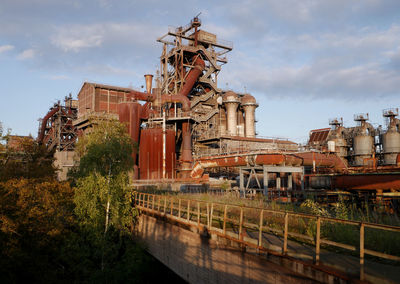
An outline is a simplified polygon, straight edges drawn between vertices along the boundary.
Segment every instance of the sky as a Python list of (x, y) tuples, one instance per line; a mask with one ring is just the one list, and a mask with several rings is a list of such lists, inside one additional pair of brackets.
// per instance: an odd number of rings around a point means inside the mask
[(52, 105), (70, 93), (75, 97), (85, 81), (128, 87), (140, 88), (144, 83), (143, 74), (155, 74), (161, 53), (161, 45), (156, 39), (167, 32), (169, 26), (176, 27), (188, 24), (193, 17), (201, 12), (202, 29), (217, 34), (218, 38), (233, 42), (233, 50), (227, 54), (228, 64), (224, 65), (218, 79), (219, 87), (240, 92), (248, 92), (255, 96), (259, 104), (256, 114), (258, 134), (263, 137), (282, 137), (300, 143), (306, 142), (311, 129), (329, 127), (329, 119), (343, 116), (344, 126), (354, 126), (353, 115), (359, 113), (369, 113), (371, 123), (376, 126), (384, 124), (382, 109), (400, 107), (400, 0), (325, 0), (295, 0), (189, 1), (79, 0), (0, 0), (0, 120), (5, 128), (11, 128), (13, 134), (37, 136), (38, 119), (44, 116)]

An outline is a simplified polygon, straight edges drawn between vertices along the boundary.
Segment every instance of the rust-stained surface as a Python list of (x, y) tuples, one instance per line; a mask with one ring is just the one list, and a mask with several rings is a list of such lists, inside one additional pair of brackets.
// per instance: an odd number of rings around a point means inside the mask
[(118, 112), (118, 103), (126, 101), (128, 94), (133, 91), (132, 89), (119, 87), (94, 83), (85, 82), (82, 87), (78, 95), (78, 115), (79, 117), (87, 113), (94, 112), (114, 113), (117, 114)]
[(339, 157), (335, 154), (330, 153), (308, 152), (300, 152), (300, 153), (293, 154), (298, 158), (302, 159), (302, 165), (306, 166), (325, 167), (333, 168), (336, 171), (341, 171), (346, 170), (347, 166), (344, 160)]
[[(154, 128), (152, 129), (144, 129), (141, 131), (141, 135), (139, 153), (139, 163), (140, 179), (161, 179), (163, 172), (163, 130), (160, 128)], [(166, 178), (171, 179), (175, 177), (175, 165), (176, 161), (175, 152), (175, 130), (166, 129)]]
[(359, 174), (339, 175), (333, 177), (333, 184), (334, 188), (337, 188), (351, 190), (400, 190), (400, 173), (368, 173), (363, 174)]
[(139, 177), (138, 172), (138, 164), (137, 159), (139, 142), (140, 128), (141, 119), (140, 118), (142, 110), (142, 106), (137, 102), (127, 102), (118, 104), (118, 108), (119, 120), (122, 123), (126, 125), (129, 134), (131, 138), (133, 143), (133, 147), (132, 156), (134, 164), (134, 178), (136, 181)]
[(329, 128), (322, 128), (324, 129), (319, 129), (311, 130), (310, 133), (310, 139), (309, 137), (308, 145), (319, 144), (326, 141), (327, 138), (331, 129)]
[(247, 154), (249, 155), (227, 156), (219, 156), (205, 157), (201, 159), (196, 162), (191, 173), (191, 178), (199, 178), (204, 173), (204, 169), (224, 167), (235, 167), (251, 165), (282, 165), (284, 164), (288, 166), (300, 166), (302, 162), (302, 159), (289, 154), (290, 155), (282, 154)]

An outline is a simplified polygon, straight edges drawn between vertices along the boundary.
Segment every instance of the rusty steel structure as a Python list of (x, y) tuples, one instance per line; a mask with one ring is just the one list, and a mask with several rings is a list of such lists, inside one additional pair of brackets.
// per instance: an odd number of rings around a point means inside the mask
[(308, 144), (304, 147), (285, 139), (259, 137), (256, 128), (256, 110), (259, 104), (252, 95), (219, 88), (218, 77), (224, 64), (228, 64), (227, 55), (233, 48), (233, 43), (222, 40), (215, 34), (201, 29), (202, 23), (196, 16), (185, 26), (170, 29), (156, 40), (162, 44), (159, 70), (155, 74), (144, 74), (145, 89), (137, 89), (85, 82), (79, 93), (77, 102), (69, 98), (64, 107), (57, 103), (43, 119), (39, 128), (38, 140), (48, 146), (49, 150), (56, 149), (60, 152), (71, 151), (79, 133), (83, 135), (95, 125), (97, 120), (116, 119), (125, 124), (134, 144), (133, 159), (133, 183), (162, 183), (166, 182), (201, 183), (227, 176), (231, 180), (240, 179), (235, 183), (243, 190), (255, 184), (258, 191), (267, 195), (270, 190), (323, 189), (370, 190), (378, 193), (389, 192), (396, 194), (400, 189), (400, 182), (397, 178), (400, 173), (400, 126), (397, 109), (386, 109), (383, 114), (387, 121), (387, 130), (376, 129), (368, 122), (369, 114), (359, 114), (354, 117), (357, 123), (356, 127), (344, 127), (341, 117), (329, 120), (330, 128), (311, 130)]
[(73, 100), (71, 94), (67, 97), (65, 97), (64, 104), (61, 104), (60, 101), (50, 108), (49, 112), (41, 119), (40, 119), (38, 135), (38, 142), (45, 145), (49, 151), (57, 150), (58, 151), (73, 151), (77, 137), (77, 132), (73, 122), (77, 117), (78, 109), (76, 100)]

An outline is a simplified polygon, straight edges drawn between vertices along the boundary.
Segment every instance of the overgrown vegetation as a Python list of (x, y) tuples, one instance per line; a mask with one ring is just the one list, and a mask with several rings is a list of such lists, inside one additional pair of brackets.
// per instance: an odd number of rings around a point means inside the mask
[[(267, 202), (262, 198), (257, 198), (252, 200), (239, 198), (232, 194), (219, 195), (201, 194), (178, 194), (176, 198), (191, 199), (195, 199), (207, 202), (217, 202), (242, 206), (255, 207), (275, 210), (284, 212), (285, 211), (296, 212), (341, 219), (383, 224), (396, 226), (400, 226), (400, 220), (398, 215), (381, 209), (380, 207), (375, 207), (371, 208), (368, 203), (363, 203), (361, 207), (349, 201), (339, 198), (338, 202), (330, 206), (320, 204), (310, 199), (306, 200), (300, 204), (271, 202)], [(366, 228), (365, 231), (365, 247), (377, 251), (400, 256), (400, 234), (395, 232)], [(325, 238), (329, 240), (358, 247), (359, 245), (359, 229), (357, 226), (344, 224), (323, 222), (321, 228), (321, 237)], [(289, 230), (296, 233), (303, 234), (315, 239), (316, 235), (316, 221), (311, 219), (298, 217), (292, 217), (289, 222)], [(264, 213), (264, 219), (265, 225), (278, 230), (283, 230), (283, 215), (270, 214)], [(245, 222), (251, 223), (256, 225), (259, 224), (259, 210), (245, 210), (244, 214)], [(228, 218), (238, 219), (239, 213), (239, 208), (233, 208), (229, 210)], [(222, 206), (219, 210), (214, 208), (214, 215), (218, 215), (223, 216)], [(302, 239), (300, 241), (304, 242), (306, 240)]]
[[(0, 273), (1, 283), (51, 283), (60, 282), (95, 283), (145, 283), (156, 282), (162, 272), (165, 279), (179, 282), (179, 278), (149, 256), (145, 251), (142, 245), (138, 244), (132, 236), (132, 232), (136, 213), (130, 203), (130, 193), (127, 188), (128, 180), (128, 170), (131, 164), (130, 154), (132, 150), (129, 137), (125, 132), (125, 127), (114, 121), (101, 123), (84, 139), (79, 142), (81, 163), (76, 165), (70, 183), (57, 181), (50, 154), (34, 142), (12, 153), (3, 148), (0, 163)], [(160, 274), (153, 274), (155, 268)], [(15, 157), (10, 163), (10, 156)]]

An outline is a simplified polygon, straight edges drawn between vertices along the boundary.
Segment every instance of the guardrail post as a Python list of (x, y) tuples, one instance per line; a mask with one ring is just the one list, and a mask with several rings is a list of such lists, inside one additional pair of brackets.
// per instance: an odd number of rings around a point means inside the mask
[(213, 219), (213, 213), (214, 205), (215, 204), (211, 203), (210, 218), (210, 222), (209, 227), (210, 231), (211, 231)]
[(225, 205), (224, 208), (224, 212), (223, 227), (223, 234), (226, 235), (226, 227), (227, 211), (227, 205)]
[(360, 227), (360, 280), (364, 280), (364, 244), (364, 238), (365, 230), (364, 223), (361, 222)]
[(200, 224), (200, 202), (197, 202), (197, 221), (199, 227)]
[(160, 210), (161, 200), (161, 196), (158, 196), (158, 203), (157, 210), (160, 211), (162, 210)]
[(187, 221), (191, 220), (190, 219), (190, 200), (188, 200), (187, 213)]
[(165, 195), (164, 202), (164, 211), (163, 209), (165, 215), (166, 213), (167, 202), (167, 198)]
[(261, 210), (260, 215), (259, 230), (259, 235), (258, 246), (261, 247), (262, 247), (262, 240), (263, 224), (263, 210)]
[(283, 254), (286, 254), (287, 252), (288, 233), (288, 214), (286, 211), (284, 218), (284, 237), (283, 250)]
[(171, 196), (170, 200), (171, 204), (170, 213), (173, 217), (173, 204), (174, 206), (173, 202), (173, 198)]
[(316, 241), (315, 246), (316, 244), (315, 253), (315, 260), (316, 264), (319, 264), (320, 256), (320, 236), (321, 218), (319, 217), (317, 217), (316, 230)]
[(242, 233), (243, 227), (243, 209), (241, 206), (240, 212), (240, 216), (239, 231), (239, 238), (242, 242), (243, 239), (243, 235)]
[(153, 194), (152, 199), (153, 203), (152, 204), (152, 210), (155, 210), (155, 194)]
[(207, 210), (207, 226), (209, 229), (210, 218), (209, 220), (210, 212), (209, 207), (209, 203), (207, 203), (207, 208), (206, 206)]
[(181, 199), (179, 199), (178, 202), (178, 218), (182, 217), (181, 216)]

